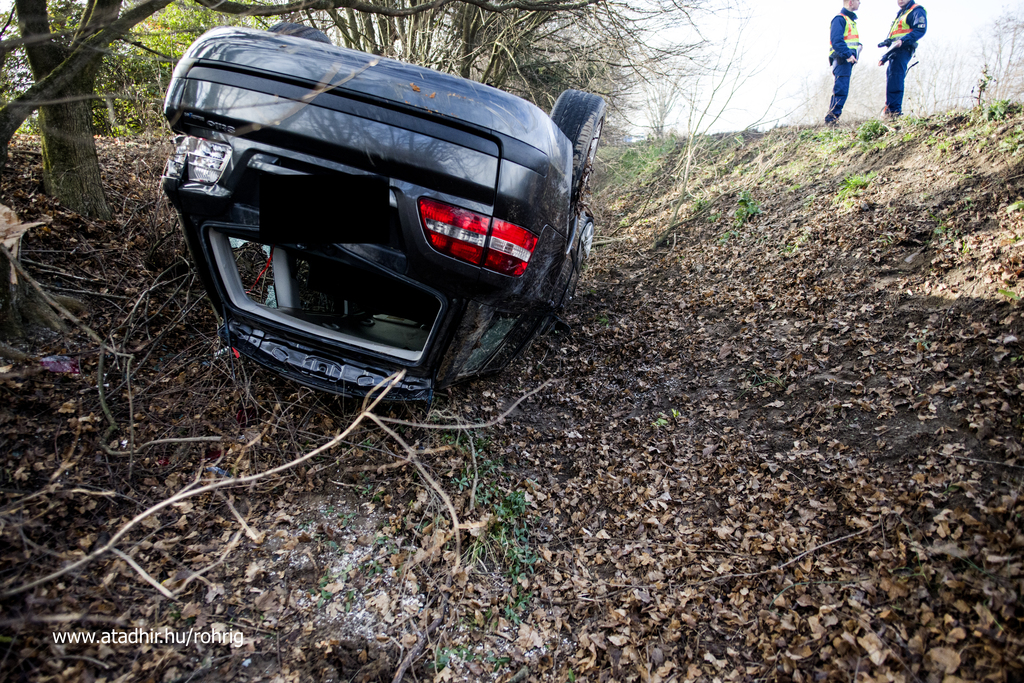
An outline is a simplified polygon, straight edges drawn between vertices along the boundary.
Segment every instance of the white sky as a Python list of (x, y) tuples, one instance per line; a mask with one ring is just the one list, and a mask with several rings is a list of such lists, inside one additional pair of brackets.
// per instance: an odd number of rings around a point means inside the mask
[[(830, 22), (842, 7), (842, 0), (786, 0), (771, 2), (747, 0), (738, 12), (752, 11), (752, 18), (744, 31), (745, 41), (750, 47), (748, 55), (764, 67), (751, 87), (746, 88), (741, 102), (736, 101), (716, 128), (720, 130), (740, 130), (758, 119), (777, 91), (779, 100), (769, 118), (776, 118), (800, 105), (798, 96), (805, 81), (815, 81), (830, 72), (827, 58)], [(1007, 9), (1022, 5), (1021, 0), (926, 0), (920, 3), (928, 11), (929, 27), (917, 53), (919, 60), (941, 60), (943, 49), (958, 44), (969, 51), (981, 30)], [(859, 33), (865, 46), (860, 63), (854, 68), (853, 87), (856, 87), (857, 74), (869, 69), (881, 69), (876, 64), (885, 50), (874, 47), (885, 38), (899, 8), (896, 0), (863, 0), (857, 13)], [(879, 110), (885, 102), (879, 101)]]

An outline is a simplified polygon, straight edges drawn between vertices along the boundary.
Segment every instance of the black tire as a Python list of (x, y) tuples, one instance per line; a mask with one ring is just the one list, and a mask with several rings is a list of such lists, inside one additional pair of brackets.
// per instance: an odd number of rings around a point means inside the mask
[(307, 26), (299, 24), (287, 22), (281, 22), (269, 28), (268, 31), (270, 32), (302, 38), (331, 45), (333, 44), (326, 34), (317, 29)]
[(578, 213), (578, 204), (587, 193), (597, 147), (605, 119), (606, 103), (600, 96), (577, 90), (566, 90), (557, 99), (551, 112), (551, 118), (572, 144), (573, 156), (572, 201), (574, 214)]
[(552, 109), (551, 118), (572, 144), (573, 155), (570, 218), (573, 229), (568, 247), (573, 266), (573, 271), (567, 283), (560, 305), (564, 307), (574, 296), (584, 263), (588, 258), (593, 235), (593, 219), (586, 208), (589, 201), (590, 183), (597, 147), (605, 120), (606, 104), (602, 97), (577, 90), (566, 90), (560, 95)]

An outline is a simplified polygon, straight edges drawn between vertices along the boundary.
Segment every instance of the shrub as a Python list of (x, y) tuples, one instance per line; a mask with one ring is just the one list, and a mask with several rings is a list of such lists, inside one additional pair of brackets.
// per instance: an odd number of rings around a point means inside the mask
[(762, 212), (759, 204), (754, 201), (749, 191), (744, 190), (740, 194), (737, 201), (738, 205), (735, 214), (735, 222), (738, 227), (744, 225), (752, 216), (760, 214)]
[(1008, 100), (999, 100), (987, 106), (984, 113), (985, 121), (998, 121), (1002, 120), (1012, 113), (1012, 103)]
[(874, 119), (866, 122), (859, 127), (857, 134), (857, 139), (863, 143), (869, 143), (880, 138), (886, 134), (889, 130), (881, 121)]

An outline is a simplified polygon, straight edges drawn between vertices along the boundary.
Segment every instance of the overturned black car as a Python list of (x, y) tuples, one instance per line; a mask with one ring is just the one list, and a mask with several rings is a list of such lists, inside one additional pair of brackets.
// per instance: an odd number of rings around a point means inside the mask
[(522, 99), (478, 83), (300, 37), (246, 29), (214, 29), (195, 41), (177, 67), (165, 101), (165, 114), (180, 138), (164, 172), (163, 187), (177, 210), (192, 255), (211, 301), (222, 317), (221, 336), (237, 351), (278, 373), (315, 388), (360, 397), (395, 371), (406, 369), (405, 378), (389, 392), (389, 399), (428, 400), (435, 388), (505, 368), (571, 299), (594, 235), (593, 218), (587, 208), (590, 175), (606, 107), (601, 97), (570, 89), (561, 95), (549, 116)]

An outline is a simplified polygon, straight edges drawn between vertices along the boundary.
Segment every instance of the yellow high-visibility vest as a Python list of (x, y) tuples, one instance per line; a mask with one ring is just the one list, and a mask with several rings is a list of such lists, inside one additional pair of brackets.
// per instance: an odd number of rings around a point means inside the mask
[[(849, 49), (858, 57), (862, 46), (859, 37), (859, 32), (855, 21), (846, 15), (841, 13), (838, 16), (844, 19), (846, 23), (843, 40)], [(831, 58), (836, 53), (830, 42), (829, 58)]]
[(911, 12), (921, 6), (917, 4), (911, 4), (899, 15), (894, 22), (888, 35), (888, 38), (893, 41), (901, 39), (913, 31), (908, 22), (908, 18)]

